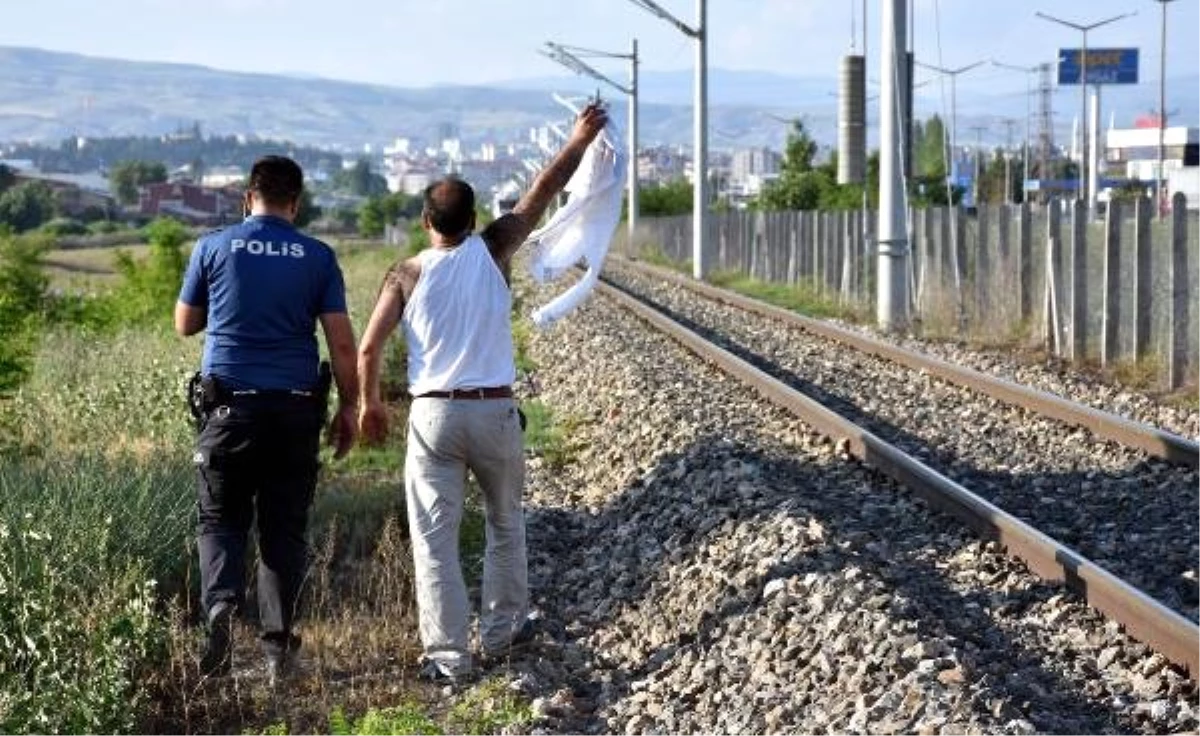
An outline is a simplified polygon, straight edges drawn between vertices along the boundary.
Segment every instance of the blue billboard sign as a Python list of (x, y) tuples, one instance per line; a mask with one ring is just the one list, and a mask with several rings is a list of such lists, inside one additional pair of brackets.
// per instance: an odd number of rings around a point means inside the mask
[[(1087, 50), (1086, 64), (1087, 84), (1136, 84), (1138, 80), (1138, 66), (1139, 50), (1135, 48), (1098, 48)], [(1082, 59), (1082, 49), (1060, 49), (1058, 63), (1058, 85), (1077, 85), (1081, 83)]]

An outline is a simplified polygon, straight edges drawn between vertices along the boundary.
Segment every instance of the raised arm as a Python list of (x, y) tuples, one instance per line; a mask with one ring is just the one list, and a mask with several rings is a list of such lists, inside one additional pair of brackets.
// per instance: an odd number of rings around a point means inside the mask
[(502, 262), (509, 260), (537, 226), (553, 198), (564, 188), (578, 167), (585, 151), (607, 122), (607, 113), (600, 105), (590, 104), (577, 117), (571, 137), (549, 164), (538, 174), (529, 190), (520, 199), (512, 211), (495, 220), (483, 230), (482, 236), (496, 260)]

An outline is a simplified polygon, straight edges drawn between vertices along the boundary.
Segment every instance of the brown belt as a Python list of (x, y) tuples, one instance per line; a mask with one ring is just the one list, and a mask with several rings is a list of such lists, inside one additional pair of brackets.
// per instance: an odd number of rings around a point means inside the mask
[(436, 398), (458, 400), (466, 399), (472, 400), (512, 398), (513, 392), (511, 386), (499, 386), (497, 387), (469, 388), (454, 389), (449, 391), (428, 391), (413, 398)]

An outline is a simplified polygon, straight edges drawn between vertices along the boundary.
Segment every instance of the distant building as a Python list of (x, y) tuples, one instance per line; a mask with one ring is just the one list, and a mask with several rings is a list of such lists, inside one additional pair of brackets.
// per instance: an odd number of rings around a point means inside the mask
[(666, 146), (658, 146), (650, 148), (643, 148), (638, 153), (638, 176), (641, 181), (658, 183), (676, 180), (690, 175), (690, 159), (681, 152), (678, 148)]
[(240, 219), (242, 204), (241, 192), (231, 189), (208, 188), (189, 182), (162, 182), (143, 186), (139, 193), (138, 213), (148, 217), (170, 216), (192, 225), (214, 226)]
[(730, 167), (730, 174), (731, 184), (740, 185), (749, 181), (751, 176), (778, 174), (782, 160), (781, 154), (766, 147), (753, 148), (736, 150), (732, 155)]
[(1167, 128), (1163, 131), (1164, 155), (1162, 173), (1158, 169), (1159, 127), (1141, 127), (1130, 129), (1112, 129), (1107, 131), (1104, 156), (1107, 177), (1117, 177), (1144, 182), (1149, 189), (1160, 176), (1165, 180), (1167, 198), (1180, 191), (1187, 197), (1189, 210), (1200, 208), (1200, 129), (1181, 126)]
[[(41, 172), (31, 166), (23, 167), (6, 163), (14, 172), (17, 181), (35, 181), (44, 184), (54, 192), (59, 208), (65, 216), (79, 217), (89, 210), (111, 213), (116, 210), (115, 198), (111, 193), (108, 180), (98, 172), (79, 174)], [(10, 162), (16, 164), (22, 162)]]
[(208, 169), (201, 178), (201, 183), (204, 187), (215, 188), (222, 188), (241, 185), (246, 181), (247, 173), (241, 166), (219, 166)]

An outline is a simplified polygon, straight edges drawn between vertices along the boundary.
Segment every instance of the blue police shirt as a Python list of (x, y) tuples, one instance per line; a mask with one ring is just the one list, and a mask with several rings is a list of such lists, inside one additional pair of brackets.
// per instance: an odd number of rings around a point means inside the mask
[(315, 332), (317, 319), (320, 314), (346, 312), (344, 279), (331, 247), (298, 231), (289, 221), (273, 216), (250, 216), (240, 224), (202, 236), (191, 254), (179, 297), (184, 304), (207, 309), (206, 333), (201, 372), (218, 378), (235, 389), (280, 390), (311, 388), (316, 383), (319, 355)]

